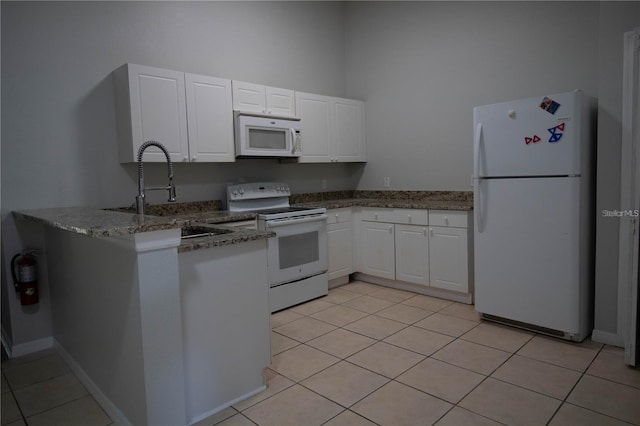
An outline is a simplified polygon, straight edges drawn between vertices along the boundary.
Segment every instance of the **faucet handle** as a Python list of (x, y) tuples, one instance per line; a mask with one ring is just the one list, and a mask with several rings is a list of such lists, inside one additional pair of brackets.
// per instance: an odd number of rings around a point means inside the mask
[(168, 201), (171, 202), (175, 202), (176, 200), (176, 189), (173, 183), (171, 182), (168, 187), (169, 196)]

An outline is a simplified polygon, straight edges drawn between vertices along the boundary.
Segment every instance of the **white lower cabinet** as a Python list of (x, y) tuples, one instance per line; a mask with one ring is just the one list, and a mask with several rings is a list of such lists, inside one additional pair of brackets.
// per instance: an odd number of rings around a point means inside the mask
[(470, 215), (467, 211), (436, 211), (397, 209), (384, 209), (362, 208), (360, 215), (361, 219), (357, 237), (359, 252), (358, 272), (377, 277), (466, 294), (470, 292), (470, 260), (469, 249), (472, 245), (467, 228), (471, 226)]
[(429, 234), (429, 245), (430, 251), (429, 256), (430, 286), (453, 291), (466, 293), (469, 289), (468, 268), (468, 252), (467, 229), (448, 227), (431, 227)]
[(402, 281), (423, 285), (428, 285), (430, 278), (429, 245), (429, 236), (427, 226), (403, 225), (395, 224), (395, 251), (396, 279)]
[(328, 261), (328, 276), (329, 280), (349, 275), (354, 272), (354, 246), (353, 241), (354, 235), (353, 230), (351, 208), (346, 209), (328, 210), (327, 229)]
[(360, 244), (360, 272), (379, 277), (390, 279), (395, 279), (395, 254), (394, 231), (394, 225), (389, 223), (362, 221), (361, 223), (359, 236)]

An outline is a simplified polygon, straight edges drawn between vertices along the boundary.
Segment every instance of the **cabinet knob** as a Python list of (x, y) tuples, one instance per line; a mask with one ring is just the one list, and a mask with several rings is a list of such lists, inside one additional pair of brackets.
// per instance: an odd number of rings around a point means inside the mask
[(427, 228), (423, 228), (423, 232), (424, 236), (427, 236)]
[(190, 160), (195, 161), (197, 160), (197, 156), (195, 155), (191, 157), (193, 158)]
[(189, 160), (188, 157), (189, 156), (184, 156), (183, 159), (184, 162), (187, 162)]
[(449, 220), (447, 216), (444, 217), (445, 224), (449, 225), (447, 224), (449, 224)]
[(377, 220), (378, 220), (378, 213), (374, 213), (374, 219)]
[(408, 222), (411, 223), (412, 221), (412, 217), (409, 213), (408, 215)]
[(388, 229), (391, 234), (393, 230), (393, 225), (389, 225)]

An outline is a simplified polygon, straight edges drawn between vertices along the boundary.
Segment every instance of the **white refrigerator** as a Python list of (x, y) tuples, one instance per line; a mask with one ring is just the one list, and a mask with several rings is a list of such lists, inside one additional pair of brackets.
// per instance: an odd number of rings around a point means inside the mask
[(580, 342), (591, 333), (593, 322), (595, 183), (594, 116), (595, 100), (577, 91), (474, 107), (474, 206), (475, 308), (486, 319), (509, 324)]

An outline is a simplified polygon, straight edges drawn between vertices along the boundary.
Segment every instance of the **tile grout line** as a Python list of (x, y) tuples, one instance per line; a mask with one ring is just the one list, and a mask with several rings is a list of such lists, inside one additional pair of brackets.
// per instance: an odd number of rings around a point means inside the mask
[[(433, 330), (424, 329), (453, 338), (452, 341), (428, 355), (413, 351), (409, 349), (401, 347), (385, 341), (383, 340), (411, 326), (414, 326), (423, 329), (424, 328), (414, 325), (422, 319), (421, 319), (409, 324), (390, 318), (383, 317), (377, 314), (382, 311), (398, 305), (411, 306), (404, 303), (402, 303), (411, 298), (407, 298), (400, 301), (389, 301), (394, 304), (380, 309), (374, 312), (366, 312), (350, 307), (346, 308), (355, 309), (368, 315), (355, 321), (349, 322), (341, 326), (329, 323), (319, 318), (314, 318), (313, 315), (327, 309), (331, 309), (331, 307), (309, 314), (299, 314), (305, 317), (309, 317), (329, 324), (337, 328), (331, 331), (334, 331), (340, 329), (370, 338), (372, 337), (344, 328), (344, 327), (352, 323), (368, 317), (374, 315), (380, 318), (384, 318), (404, 324), (403, 328), (381, 339), (375, 338), (373, 343), (345, 357), (339, 357), (335, 355), (316, 348), (315, 348), (307, 343), (316, 338), (311, 339), (306, 342), (299, 342), (303, 344), (339, 359), (340, 360), (325, 368), (298, 382), (292, 380), (292, 382), (299, 385), (323, 398), (327, 399), (335, 403), (344, 408), (345, 409), (332, 418), (334, 418), (346, 411), (349, 411), (370, 421), (371, 420), (349, 409), (355, 405), (360, 401), (385, 386), (394, 381), (396, 382), (412, 388), (420, 392), (442, 400), (451, 405), (450, 409), (440, 417), (437, 421), (439, 421), (444, 417), (452, 410), (456, 407), (488, 419), (490, 418), (460, 406), (459, 403), (490, 377), (496, 380), (540, 395), (560, 401), (560, 404), (551, 416), (547, 423), (553, 419), (562, 405), (567, 402), (566, 400), (582, 377), (587, 374), (586, 372), (593, 363), (597, 357), (602, 351), (604, 346), (601, 346), (598, 351), (585, 370), (581, 372), (581, 375), (572, 388), (562, 400), (543, 393), (539, 392), (492, 377), (495, 372), (516, 355), (518, 351), (528, 344), (531, 340), (539, 335), (538, 333), (534, 333), (530, 338), (513, 351), (502, 351), (505, 352), (509, 352), (510, 354), (503, 362), (491, 371), (488, 375), (480, 374), (484, 376), (481, 382), (470, 390), (456, 403), (449, 402), (429, 393), (398, 381), (396, 379), (409, 370), (425, 360), (430, 358), (436, 360), (431, 356), (435, 353), (451, 344), (457, 340), (480, 345), (495, 350), (500, 350), (500, 349), (481, 343), (466, 340), (462, 337), (476, 328), (484, 322), (480, 321), (470, 329), (466, 331), (459, 336), (453, 336)], [(386, 383), (367, 394), (354, 403), (347, 407), (328, 398), (304, 386), (301, 382), (339, 363), (341, 361), (351, 364), (387, 379)], [(390, 378), (379, 373), (353, 363), (353, 362), (346, 359), (369, 348), (379, 342), (385, 343), (395, 347), (412, 352), (425, 358), (424, 359), (404, 370), (393, 378)], [(534, 360), (538, 362), (573, 371), (573, 369), (560, 366), (544, 361), (538, 360), (534, 358), (530, 358), (523, 355), (518, 355), (525, 358)], [(452, 303), (435, 311), (428, 310), (418, 306), (412, 306), (427, 311), (433, 312), (424, 319), (436, 313), (439, 313), (446, 308), (455, 302)], [(478, 372), (443, 361), (439, 360), (438, 361), (478, 374)], [(332, 303), (336, 306), (341, 306), (353, 298), (346, 301), (341, 303)], [(441, 314), (463, 319), (467, 319), (455, 315)], [(363, 294), (355, 293), (360, 295), (356, 297), (366, 296), (370, 296), (370, 294)], [(602, 413), (597, 413), (613, 419), (615, 418)], [(607, 379), (604, 379), (616, 383), (616, 381)], [(321, 337), (323, 335), (315, 337)], [(327, 422), (331, 420), (330, 418)]]
[(579, 378), (564, 398), (556, 411), (547, 424), (556, 416), (560, 409), (564, 404), (567, 404), (584, 409), (596, 414), (610, 418), (618, 421), (627, 422), (627, 421), (601, 412), (590, 409), (590, 408), (568, 402), (567, 400), (581, 381), (585, 376), (595, 377), (616, 384), (630, 387), (634, 389), (639, 389), (635, 387), (627, 385), (623, 383), (618, 382), (604, 378), (593, 376), (587, 373), (588, 370), (593, 364), (604, 348), (606, 346), (603, 344), (598, 350), (596, 354), (590, 362), (581, 373)]
[[(452, 403), (437, 396), (430, 394), (429, 393), (398, 381), (396, 379), (420, 363), (427, 359), (431, 358), (431, 355), (441, 349), (447, 346), (456, 340), (461, 337), (451, 336), (430, 330), (427, 330), (438, 334), (442, 334), (443, 336), (452, 337), (453, 339), (452, 341), (428, 355), (413, 351), (409, 349), (401, 347), (385, 341), (384, 340), (412, 326), (417, 322), (421, 321), (422, 319), (415, 321), (414, 323), (408, 324), (388, 318), (378, 316), (380, 318), (388, 319), (405, 325), (405, 327), (381, 339), (374, 338), (375, 342), (365, 348), (359, 350), (349, 355), (345, 358), (337, 357), (340, 361), (334, 363), (327, 367), (316, 372), (310, 376), (305, 378), (301, 381), (297, 382), (289, 377), (282, 375), (286, 377), (302, 387), (316, 394), (321, 397), (333, 402), (344, 408), (342, 412), (337, 414), (334, 418), (345, 411), (350, 411), (374, 423), (376, 423), (372, 420), (358, 413), (351, 410), (350, 407), (356, 406), (356, 404), (390, 383), (395, 382), (413, 389), (419, 392), (430, 396), (440, 400), (452, 406), (445, 412), (441, 418), (451, 411), (455, 407), (459, 405)], [(377, 375), (386, 378), (387, 382), (381, 386), (373, 390), (349, 406), (347, 407), (325, 396), (318, 393), (302, 384), (302, 381), (306, 380), (334, 366), (340, 362), (343, 361), (350, 364), (363, 369)], [(363, 351), (379, 342), (385, 343), (390, 345), (419, 355), (425, 358), (420, 361), (412, 365), (398, 374), (394, 377), (390, 378), (379, 373), (362, 366), (355, 364), (347, 359), (347, 358), (352, 356)], [(393, 301), (390, 301), (394, 304), (371, 313), (365, 312), (369, 315), (358, 320), (353, 321), (349, 323), (345, 324), (345, 326), (352, 323), (361, 320), (370, 316), (377, 316), (376, 314), (381, 311), (398, 305), (411, 306), (402, 303), (402, 302), (411, 298), (410, 297), (397, 302)], [(432, 313), (424, 318), (427, 318), (432, 315), (442, 310), (451, 305), (451, 304), (443, 307), (437, 311), (432, 311), (417, 307), (416, 308), (424, 310)], [(331, 307), (315, 312), (311, 314), (300, 314), (302, 315), (316, 319), (322, 321), (321, 319), (315, 318), (311, 316), (326, 309), (331, 309)], [(372, 337), (350, 330), (343, 328), (344, 326), (335, 326), (341, 329), (358, 334), (370, 338)], [(476, 328), (482, 322), (478, 322), (473, 328), (467, 331), (468, 332)], [(311, 345), (307, 345), (308, 340), (307, 342), (301, 342), (301, 344), (306, 345), (314, 349)], [(326, 352), (319, 349), (322, 352), (335, 357), (335, 355)], [(479, 383), (481, 383), (489, 376), (487, 376)], [(341, 304), (336, 304), (336, 306), (341, 306)], [(301, 312), (292, 311), (299, 314)], [(330, 332), (323, 334), (324, 335), (330, 333)], [(385, 298), (380, 300), (386, 300)], [(336, 324), (330, 324), (334, 326)], [(470, 393), (476, 387), (471, 390)], [(374, 295), (370, 297), (375, 297)], [(355, 307), (351, 309), (356, 309)], [(471, 369), (467, 371), (472, 371)], [(417, 327), (421, 329), (421, 327)], [(310, 339), (310, 341), (314, 339)], [(473, 372), (477, 374), (477, 372)], [(471, 412), (473, 411), (467, 410)], [(486, 417), (481, 415), (482, 417)], [(326, 321), (323, 322), (327, 323)], [(461, 367), (455, 366), (461, 368)]]

